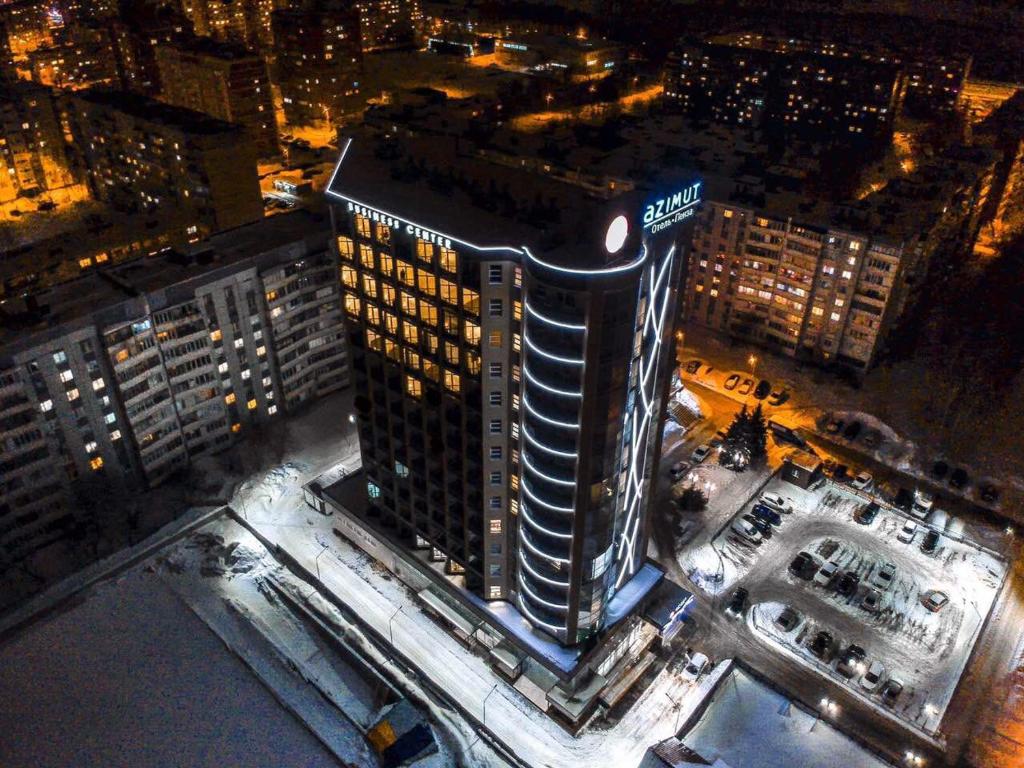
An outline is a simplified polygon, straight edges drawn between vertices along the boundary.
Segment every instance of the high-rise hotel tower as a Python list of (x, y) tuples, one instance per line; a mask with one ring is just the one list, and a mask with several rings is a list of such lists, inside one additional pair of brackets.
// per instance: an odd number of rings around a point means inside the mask
[(672, 338), (683, 253), (701, 191), (696, 180), (667, 182), (652, 191), (588, 188), (476, 156), (446, 151), (438, 140), (377, 141), (361, 136), (347, 142), (327, 193), (333, 200), (346, 313), (368, 498), (362, 517), (368, 526), (433, 562), (479, 600), (505, 603), (503, 615), (572, 647), (610, 627), (632, 608), (651, 580), (645, 569), (651, 478), (659, 458), (662, 421), (674, 354)]

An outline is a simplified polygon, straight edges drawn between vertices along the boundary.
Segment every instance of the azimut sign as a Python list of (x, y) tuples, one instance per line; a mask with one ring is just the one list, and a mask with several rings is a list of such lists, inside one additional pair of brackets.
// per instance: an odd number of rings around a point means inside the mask
[(700, 192), (701, 182), (697, 181), (684, 188), (669, 195), (655, 200), (645, 206), (643, 217), (643, 229), (648, 230), (653, 234), (668, 228), (694, 215), (697, 206), (700, 202)]

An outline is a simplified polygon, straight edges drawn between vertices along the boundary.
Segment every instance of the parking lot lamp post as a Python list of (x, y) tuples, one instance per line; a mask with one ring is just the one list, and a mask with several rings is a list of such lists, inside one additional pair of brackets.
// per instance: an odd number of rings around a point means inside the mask
[(398, 613), (402, 611), (404, 604), (402, 604), (396, 609), (389, 619), (389, 636), (392, 647), (394, 647), (393, 632), (393, 625), (392, 623)]
[(494, 685), (485, 698), (484, 698), (482, 707), (483, 711), (483, 719), (482, 717), (484, 727), (486, 727), (486, 708), (487, 702), (490, 697), (495, 691), (499, 685), (496, 682)]
[(328, 549), (328, 545), (324, 544), (321, 550), (317, 555), (314, 560), (317, 572), (317, 579), (319, 583), (321, 580), (319, 565), (319, 559)]
[(748, 358), (748, 363), (750, 367), (751, 375), (754, 376), (756, 371), (756, 366), (758, 362), (758, 359), (756, 355), (751, 354)]

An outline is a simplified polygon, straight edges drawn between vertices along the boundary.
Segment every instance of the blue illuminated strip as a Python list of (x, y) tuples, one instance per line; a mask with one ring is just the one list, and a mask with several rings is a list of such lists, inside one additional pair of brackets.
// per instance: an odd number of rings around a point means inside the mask
[(523, 464), (532, 472), (539, 477), (556, 484), (569, 487), (575, 487), (576, 483), (573, 481), (557, 478), (549, 475), (536, 468), (530, 461), (526, 453), (523, 453), (522, 458)]
[(544, 534), (557, 538), (567, 540), (572, 538), (572, 534), (564, 534), (545, 527), (536, 522), (528, 512), (527, 506), (524, 502), (520, 507), (522, 517), (531, 527)]
[(525, 582), (521, 573), (518, 576), (520, 586), (529, 598), (535, 602), (548, 608), (561, 611), (568, 611), (569, 607), (568, 604), (562, 604), (549, 601), (540, 597), (529, 588)]
[(557, 632), (567, 631), (567, 627), (564, 625), (554, 625), (537, 618), (528, 608), (524, 599), (520, 598), (519, 602), (519, 606), (522, 611), (527, 617), (531, 623), (538, 625)]
[(526, 495), (534, 501), (544, 507), (554, 511), (568, 514), (572, 514), (575, 512), (574, 508), (558, 506), (545, 501), (537, 496), (536, 494), (529, 489), (528, 484), (524, 481), (522, 484), (522, 488)]
[(519, 552), (518, 563), (534, 578), (547, 584), (567, 590), (570, 586), (568, 581), (563, 582), (552, 579), (537, 572), (529, 563), (527, 559), (523, 557), (522, 552)]
[(547, 453), (564, 458), (578, 459), (578, 453), (561, 451), (549, 447), (534, 437), (524, 425), (522, 431), (529, 442), (541, 450)]
[(527, 247), (523, 245), (522, 250), (531, 261), (545, 268), (564, 273), (582, 276), (591, 276), (595, 277), (607, 275), (617, 274), (630, 271), (643, 264), (646, 259), (646, 250), (634, 261), (620, 266), (601, 269), (595, 269), (585, 270), (562, 267), (544, 261), (533, 255)]
[(529, 349), (546, 358), (562, 363), (573, 365), (583, 366), (585, 362), (583, 359), (577, 359), (562, 357), (555, 355), (545, 351), (538, 346), (530, 339), (528, 334), (524, 331), (523, 337), (526, 344)]
[(586, 330), (586, 325), (573, 324), (567, 323), (550, 318), (537, 311), (526, 299), (524, 306), (529, 314), (544, 322), (553, 326), (565, 329), (577, 331), (582, 331)]
[(579, 430), (579, 425), (574, 423), (559, 421), (548, 417), (541, 413), (534, 407), (529, 402), (524, 392), (522, 399), (524, 406), (528, 411), (541, 420), (552, 425), (568, 429)]
[(526, 378), (541, 388), (554, 394), (565, 397), (582, 399), (582, 391), (577, 391), (561, 390), (546, 384), (530, 373), (529, 369), (524, 362), (523, 369), (523, 373)]
[(549, 554), (538, 547), (530, 541), (527, 535), (525, 535), (525, 531), (520, 531), (520, 539), (525, 544), (528, 549), (540, 557), (566, 565), (570, 565), (570, 561), (567, 559)]

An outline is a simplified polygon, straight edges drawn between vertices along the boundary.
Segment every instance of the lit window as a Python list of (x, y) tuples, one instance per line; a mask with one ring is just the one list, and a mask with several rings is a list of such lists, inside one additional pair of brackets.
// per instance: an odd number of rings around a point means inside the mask
[(475, 345), (479, 345), (480, 339), (480, 326), (469, 321), (465, 321), (465, 340), (469, 343)]
[(84, 444), (84, 448), (87, 453), (93, 453), (98, 449), (98, 444), (94, 441), (90, 441)]
[(233, 423), (231, 427), (231, 432), (234, 433), (239, 433), (241, 430), (241, 424), (239, 423)]
[(377, 298), (377, 281), (368, 275), (363, 275), (363, 291), (369, 298)]
[(358, 274), (354, 268), (347, 266), (342, 266), (341, 275), (343, 284), (350, 288), (356, 289), (358, 282)]
[(411, 294), (404, 292), (400, 292), (400, 302), (402, 311), (407, 315), (414, 316), (417, 314), (417, 306), (415, 297)]
[(272, 415), (276, 414), (277, 410), (277, 406), (275, 405), (270, 405), (268, 408), (268, 415)]
[(417, 239), (416, 246), (417, 258), (428, 263), (432, 262), (434, 254), (434, 245), (422, 239)]
[(463, 288), (463, 293), (462, 308), (475, 315), (479, 315), (480, 311), (480, 300), (479, 293), (469, 288)]
[(247, 406), (248, 410), (255, 410), (257, 407), (257, 400), (254, 398), (247, 401)]
[(844, 271), (840, 274), (842, 278), (848, 280), (852, 278), (852, 272), (848, 271)]
[(236, 396), (233, 392), (227, 394), (224, 399), (226, 404), (230, 405), (236, 403)]
[(97, 456), (90, 460), (90, 466), (93, 471), (98, 470), (102, 468), (104, 463), (103, 458), (99, 456)]
[(113, 441), (118, 441), (121, 437), (120, 430), (116, 429), (110, 432), (110, 439)]
[[(265, 297), (267, 302), (271, 302), (277, 299), (278, 295), (276, 290), (270, 290), (265, 293)], [(355, 271), (349, 267), (343, 267), (343, 274), (346, 270), (354, 275), (355, 275)]]
[(67, 357), (65, 352), (61, 350), (57, 352), (52, 355), (53, 362), (58, 365), (67, 362)]
[(833, 321), (839, 321), (840, 319), (840, 314), (836, 312), (832, 312), (829, 318)]
[(216, 342), (220, 341), (222, 338), (222, 334), (221, 330), (217, 329), (212, 331), (210, 335), (211, 341)]
[(450, 273), (457, 273), (457, 258), (456, 253), (454, 250), (442, 247), (440, 250), (440, 265), (443, 270)]
[(65, 370), (60, 373), (59, 378), (62, 383), (66, 383), (73, 380), (73, 374), (71, 370)]
[(355, 214), (355, 220), (357, 233), (362, 237), (369, 238), (371, 237), (371, 227), (370, 220), (360, 214)]
[(513, 302), (513, 318), (518, 321), (522, 319), (522, 303), (517, 300)]
[(417, 272), (418, 283), (418, 287), (421, 292), (433, 296), (436, 291), (436, 280), (435, 276), (421, 269)]
[(104, 420), (106, 424), (113, 424), (116, 420), (116, 415), (113, 413), (108, 413), (104, 415)]
[(103, 378), (98, 378), (92, 381), (92, 387), (94, 391), (98, 391), (104, 388), (105, 382)]
[(418, 344), (418, 329), (415, 324), (407, 321), (403, 321), (402, 326), (402, 332), (404, 340), (413, 344)]
[(261, 345), (256, 348), (256, 352), (257, 356), (261, 357), (265, 355), (266, 353), (266, 347)]
[(343, 236), (339, 236), (337, 239), (337, 246), (340, 257), (344, 260), (349, 261), (353, 260), (354, 252), (354, 246), (353, 242), (350, 238)]
[(371, 481), (367, 481), (367, 490), (369, 498), (379, 498), (381, 495), (381, 491), (379, 487)]
[(411, 287), (415, 287), (415, 271), (411, 264), (408, 263), (401, 260), (397, 260), (397, 275), (399, 280), (404, 284)]
[(501, 599), (503, 595), (502, 592), (502, 587), (499, 585), (493, 585), (489, 587), (489, 593), (488, 595), (489, 599)]
[(248, 369), (243, 369), (241, 373), (241, 377), (243, 380), (247, 380), (251, 378), (251, 371)]
[(242, 348), (244, 344), (244, 339), (242, 338), (238, 338), (234, 340), (234, 347), (237, 349)]
[(493, 330), (489, 332), (488, 339), (489, 346), (493, 348), (499, 348), (502, 346), (503, 338), (501, 330)]
[(460, 392), (460, 377), (456, 374), (446, 369), (444, 372), (444, 381), (446, 388), (456, 393)]
[(66, 392), (68, 401), (72, 402), (78, 399), (80, 395), (79, 391), (76, 387)]
[(373, 249), (368, 245), (364, 244), (360, 244), (359, 249), (361, 265), (372, 270), (375, 266), (374, 255)]
[(428, 325), (437, 326), (438, 316), (437, 308), (430, 302), (425, 299), (419, 299), (420, 309), (420, 319)]
[(402, 463), (396, 460), (394, 464), (395, 470), (396, 475), (401, 478), (408, 477), (409, 473), (408, 467)]
[(811, 309), (813, 315), (818, 316), (822, 316), (824, 313), (824, 308), (816, 306)]
[(845, 302), (843, 298), (837, 298), (835, 301), (835, 305), (836, 307), (840, 307), (844, 306)]
[(223, 362), (218, 365), (218, 372), (222, 374), (228, 372), (228, 362)]
[(406, 387), (407, 393), (414, 397), (420, 397), (422, 393), (422, 384), (417, 378), (407, 375), (406, 378)]
[(441, 277), (440, 282), (440, 295), (442, 300), (452, 305), (458, 305), (458, 290), (456, 284)]

